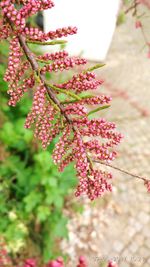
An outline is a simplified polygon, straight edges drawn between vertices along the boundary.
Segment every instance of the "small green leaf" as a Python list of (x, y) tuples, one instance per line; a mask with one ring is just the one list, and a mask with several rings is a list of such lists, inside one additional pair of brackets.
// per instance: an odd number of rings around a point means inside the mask
[(54, 236), (58, 237), (67, 238), (68, 236), (67, 226), (66, 228), (68, 220), (67, 218), (62, 216), (54, 227), (53, 230), (53, 232)]
[(121, 11), (119, 15), (118, 14), (117, 23), (118, 26), (122, 24), (126, 21), (126, 15), (124, 11)]
[(26, 205), (25, 204), (25, 208), (26, 212), (31, 212), (42, 200), (42, 194), (39, 192), (32, 191), (28, 196), (24, 198), (24, 201)]
[(46, 206), (39, 206), (37, 210), (37, 218), (39, 222), (43, 222), (47, 220), (46, 219), (50, 216), (51, 212), (50, 213), (50, 208)]
[(88, 98), (88, 99), (91, 98), (96, 97), (93, 95), (87, 95), (83, 96), (85, 95), (81, 96), (83, 95), (79, 96), (81, 95), (78, 96), (82, 99), (78, 100), (74, 100), (66, 101), (62, 101), (61, 104), (67, 104), (79, 102), (80, 104), (80, 101), (84, 100)]
[(84, 73), (93, 71), (102, 67), (106, 65), (105, 63), (100, 63), (93, 66), (94, 67), (89, 68), (82, 73)]
[(43, 151), (38, 154), (34, 156), (34, 158), (35, 160), (42, 169), (42, 170), (46, 171), (50, 170), (53, 164), (51, 160), (50, 159), (50, 155), (48, 151)]
[(54, 204), (57, 209), (61, 209), (63, 206), (64, 202), (63, 197), (62, 197), (59, 195), (57, 195), (55, 200)]
[(39, 45), (45, 45), (43, 46), (52, 45), (60, 45), (65, 44), (68, 42), (65, 40), (54, 40), (49, 42), (45, 42), (37, 41), (27, 40), (27, 44), (28, 43)]
[(93, 110), (88, 113), (88, 116), (90, 116), (90, 115), (95, 113), (101, 110), (102, 110), (106, 109), (110, 107), (110, 105), (106, 105), (101, 107), (100, 107)]
[(41, 184), (49, 187), (53, 187), (56, 188), (57, 186), (57, 179), (54, 175), (54, 177), (49, 175), (49, 174), (46, 175), (41, 178)]

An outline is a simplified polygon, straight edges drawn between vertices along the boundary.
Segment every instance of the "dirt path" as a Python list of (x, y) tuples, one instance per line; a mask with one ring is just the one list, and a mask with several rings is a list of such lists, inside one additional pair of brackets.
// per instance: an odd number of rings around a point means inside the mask
[[(105, 259), (116, 258), (119, 262), (119, 267), (137, 267), (139, 266), (146, 267), (150, 266), (150, 195), (146, 194), (146, 190), (141, 181), (115, 171), (113, 171), (115, 179), (114, 182), (114, 192), (109, 196), (93, 204), (86, 202), (84, 213), (77, 215), (73, 215), (69, 225), (70, 235), (70, 240), (62, 244), (63, 249), (70, 255), (72, 262), (69, 266), (74, 267), (73, 260), (80, 254), (86, 255), (90, 263), (89, 267), (100, 266), (100, 260), (103, 264)], [(150, 60), (146, 56), (146, 50), (140, 51), (144, 43), (140, 31), (134, 29), (134, 22), (130, 18), (126, 24), (117, 28), (114, 37), (106, 62), (107, 66), (100, 70), (99, 75), (105, 79), (105, 85), (103, 88), (105, 93), (110, 93), (113, 97), (112, 107), (108, 111), (103, 111), (102, 115), (117, 123), (119, 130), (126, 136), (119, 149), (119, 157), (113, 164), (117, 166), (139, 175), (145, 176), (150, 178)]]

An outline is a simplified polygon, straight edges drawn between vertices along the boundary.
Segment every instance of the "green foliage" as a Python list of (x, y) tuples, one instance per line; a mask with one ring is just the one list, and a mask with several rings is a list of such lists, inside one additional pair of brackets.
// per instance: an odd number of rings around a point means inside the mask
[[(28, 245), (32, 243), (33, 249), (32, 257), (36, 250), (43, 256), (45, 261), (53, 257), (57, 257), (58, 249), (58, 241), (62, 238), (67, 238), (68, 233), (66, 227), (68, 219), (64, 216), (63, 211), (67, 195), (76, 184), (75, 174), (72, 166), (67, 167), (63, 173), (59, 173), (51, 158), (51, 154), (54, 144), (49, 147), (48, 151), (42, 151), (38, 143), (34, 139), (31, 131), (24, 128), (25, 117), (30, 108), (32, 100), (29, 96), (21, 101), (16, 108), (12, 108), (7, 105), (7, 93), (6, 95), (7, 86), (3, 79), (6, 61), (5, 57), (8, 52), (8, 48), (5, 42), (0, 48), (0, 81), (1, 95), (0, 99), (1, 109), (1, 118), (0, 122), (1, 126), (0, 134), (1, 144), (0, 159), (1, 163), (0, 174), (0, 235), (5, 238), (11, 253), (15, 255), (21, 248), (28, 253)], [(29, 250), (32, 250), (30, 245)]]
[(121, 10), (118, 16), (117, 20), (117, 24), (118, 26), (126, 22), (126, 15), (124, 11), (122, 10)]
[(123, 0), (123, 3), (126, 5), (133, 2), (132, 0)]

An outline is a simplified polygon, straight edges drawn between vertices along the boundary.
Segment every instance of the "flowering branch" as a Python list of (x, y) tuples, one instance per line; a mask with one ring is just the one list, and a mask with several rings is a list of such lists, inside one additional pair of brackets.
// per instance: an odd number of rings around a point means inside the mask
[(143, 177), (132, 173), (122, 169), (108, 163), (100, 162), (101, 161), (96, 161), (94, 160), (95, 163), (98, 163), (109, 167), (121, 172), (128, 175), (133, 177), (144, 181), (144, 182), (147, 181), (147, 180), (148, 179)]
[(126, 11), (125, 9), (125, 14), (126, 14), (131, 11), (133, 10), (133, 15), (135, 18), (136, 19), (135, 24), (136, 29), (141, 29), (141, 32), (145, 43), (144, 47), (147, 46), (148, 50), (148, 58), (150, 58), (150, 42), (149, 42), (145, 32), (143, 22), (142, 24), (141, 18), (143, 15), (143, 14), (141, 15), (139, 11), (139, 9), (141, 5), (146, 5), (144, 6), (148, 9), (150, 9), (150, 4), (149, 0), (134, 0), (133, 3), (133, 5), (132, 3)]
[(133, 12), (134, 14), (137, 7), (139, 4), (137, 1), (134, 1), (134, 2), (130, 7), (125, 10), (125, 14), (126, 14), (132, 10), (134, 10), (134, 12)]
[[(102, 118), (96, 119), (89, 119), (89, 115), (109, 107), (111, 97), (103, 95), (98, 96), (94, 95), (92, 96), (87, 94), (88, 90), (95, 90), (104, 82), (101, 80), (97, 80), (93, 71), (103, 66), (105, 64), (99, 64), (88, 69), (82, 69), (81, 73), (72, 76), (72, 78), (64, 83), (55, 84), (53, 81), (47, 81), (45, 74), (72, 69), (76, 66), (83, 66), (88, 62), (84, 59), (76, 57), (70, 57), (66, 51), (62, 51), (54, 53), (49, 53), (38, 56), (30, 50), (28, 43), (39, 44), (60, 44), (59, 38), (69, 35), (75, 34), (77, 30), (76, 27), (66, 27), (45, 33), (38, 29), (26, 26), (26, 19), (30, 16), (41, 10), (54, 7), (54, 3), (50, 0), (35, 1), (31, 0), (23, 0), (18, 2), (17, 0), (2, 0), (0, 4), (2, 19), (0, 25), (2, 25), (1, 34), (1, 39), (7, 39), (10, 43), (10, 50), (8, 66), (4, 79), (9, 83), (9, 88), (8, 92), (10, 96), (9, 105), (15, 106), (16, 104), (28, 90), (28, 88), (33, 89), (33, 104), (25, 123), (25, 127), (30, 128), (33, 124), (35, 127), (34, 136), (40, 140), (44, 149), (47, 147), (56, 136), (60, 137), (53, 152), (53, 157), (54, 161), (58, 166), (61, 172), (70, 162), (74, 162), (79, 180), (79, 183), (76, 192), (76, 197), (86, 193), (91, 200), (103, 195), (106, 192), (112, 190), (111, 180), (112, 174), (94, 168), (92, 159), (107, 162), (114, 159), (117, 154), (113, 147), (119, 144), (122, 138), (121, 134), (115, 131), (116, 125)], [(89, 112), (86, 105), (94, 106), (100, 105)], [(62, 93), (65, 101), (61, 102)]]
[(127, 171), (115, 166), (108, 163), (105, 163), (97, 160), (93, 160), (93, 162), (101, 164), (109, 167), (116, 170), (128, 175), (133, 177), (144, 181), (144, 185), (146, 186), (148, 192), (150, 192), (150, 180), (145, 177), (140, 176)]

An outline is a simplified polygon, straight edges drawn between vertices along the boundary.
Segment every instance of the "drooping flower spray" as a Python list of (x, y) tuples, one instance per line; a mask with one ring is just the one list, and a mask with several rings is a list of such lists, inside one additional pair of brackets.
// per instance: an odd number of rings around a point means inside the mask
[[(115, 123), (109, 122), (102, 118), (91, 118), (91, 114), (101, 110), (110, 106), (111, 98), (102, 94), (97, 97), (96, 90), (103, 82), (102, 80), (97, 80), (94, 70), (102, 66), (100, 64), (89, 69), (85, 67), (87, 60), (79, 57), (70, 57), (66, 51), (62, 51), (54, 53), (47, 53), (43, 55), (38, 55), (31, 50), (30, 43), (38, 45), (57, 45), (67, 42), (59, 38), (77, 33), (77, 27), (66, 27), (45, 33), (37, 28), (27, 26), (27, 19), (39, 11), (53, 7), (54, 3), (50, 0), (21, 0), (3, 0), (0, 2), (1, 22), (0, 35), (1, 39), (7, 39), (10, 44), (10, 50), (7, 70), (4, 78), (9, 84), (8, 94), (10, 95), (9, 105), (14, 106), (19, 101), (28, 90), (32, 90), (33, 94), (33, 103), (26, 120), (25, 125), (26, 128), (34, 127), (34, 136), (40, 140), (44, 149), (48, 146), (55, 137), (59, 135), (60, 137), (53, 152), (53, 159), (61, 172), (70, 162), (74, 162), (79, 180), (75, 195), (78, 196), (85, 194), (92, 200), (102, 195), (107, 191), (111, 191), (112, 187), (111, 182), (112, 174), (95, 167), (92, 161), (99, 160), (102, 162), (109, 162), (115, 159), (116, 155), (115, 147), (119, 144), (123, 135), (116, 131), (116, 127)], [(53, 73), (53, 75), (59, 75), (59, 73), (68, 70), (76, 69), (80, 65), (81, 72), (74, 75), (68, 80), (62, 83), (57, 83), (50, 80), (46, 79), (46, 73)], [(90, 104), (90, 112), (88, 107)]]

